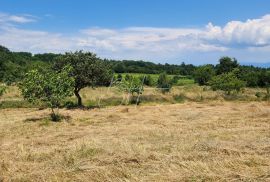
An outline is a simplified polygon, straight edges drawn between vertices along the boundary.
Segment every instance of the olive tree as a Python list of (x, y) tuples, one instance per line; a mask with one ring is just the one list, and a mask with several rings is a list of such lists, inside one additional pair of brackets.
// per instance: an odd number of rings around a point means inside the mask
[(82, 89), (89, 86), (90, 87), (109, 85), (111, 80), (112, 75), (111, 71), (106, 63), (98, 58), (94, 53), (88, 52), (77, 51), (77, 52), (72, 53), (67, 53), (57, 58), (56, 58), (55, 62), (54, 69), (59, 71), (64, 67), (69, 64), (73, 68), (70, 74), (75, 80), (74, 88), (73, 89), (74, 93), (77, 98), (78, 102), (78, 106), (82, 106), (82, 99), (79, 93), (81, 89)]
[(51, 110), (51, 118), (53, 121), (57, 121), (60, 119), (58, 114), (56, 114), (55, 109), (59, 107), (61, 103), (65, 98), (73, 95), (73, 90), (75, 82), (73, 78), (69, 76), (69, 75), (72, 70), (73, 69), (69, 66), (63, 68), (61, 72), (48, 71), (43, 71), (33, 70), (27, 73), (22, 81), (19, 86), (20, 89), (24, 98), (31, 103), (41, 102), (47, 105)]

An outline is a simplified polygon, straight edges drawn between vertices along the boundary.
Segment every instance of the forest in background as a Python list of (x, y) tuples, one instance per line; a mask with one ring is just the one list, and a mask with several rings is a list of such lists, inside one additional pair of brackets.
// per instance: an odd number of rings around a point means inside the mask
[[(61, 56), (61, 54), (48, 53), (40, 54), (34, 54), (27, 52), (13, 52), (3, 46), (0, 46), (0, 82), (4, 82), (8, 84), (20, 81), (23, 77), (25, 73), (29, 71), (29, 70), (49, 67), (55, 62), (57, 57)], [(209, 64), (201, 66), (197, 66), (190, 64), (185, 64), (183, 61), (180, 65), (172, 64), (158, 64), (150, 62), (145, 61), (125, 60), (115, 60), (103, 59), (104, 62), (109, 65), (113, 72), (118, 73), (132, 73), (155, 74), (159, 74), (165, 72), (170, 75), (177, 75), (188, 76), (193, 78), (196, 77), (196, 71), (199, 70), (203, 71), (205, 67), (209, 68), (214, 71), (218, 74), (222, 72), (220, 66), (221, 65), (213, 65)], [(253, 66), (249, 66), (239, 65), (238, 62), (233, 63), (234, 59), (232, 62), (227, 62), (229, 69), (235, 68), (235, 67), (239, 68), (239, 76), (243, 80), (247, 82), (247, 86), (252, 87), (261, 87), (265, 86), (265, 82), (263, 80), (266, 75), (270, 68), (262, 68)]]

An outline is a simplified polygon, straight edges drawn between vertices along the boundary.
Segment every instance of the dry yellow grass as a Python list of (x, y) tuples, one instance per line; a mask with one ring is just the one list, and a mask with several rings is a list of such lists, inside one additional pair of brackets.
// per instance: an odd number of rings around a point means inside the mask
[(270, 181), (270, 106), (264, 102), (242, 103), (217, 101), (206, 103), (189, 103), (170, 105), (142, 106), (123, 106), (89, 110), (61, 110), (62, 114), (71, 117), (60, 123), (49, 122), (46, 118), (49, 112), (48, 110), (27, 109), (10, 109), (0, 110), (0, 181), (144, 181)]
[[(176, 86), (172, 88), (171, 92), (164, 95), (157, 89), (153, 87), (145, 87), (142, 96), (140, 97), (143, 105), (155, 104), (158, 103), (162, 104), (167, 103), (175, 103), (179, 102), (174, 98), (179, 96), (183, 97), (183, 100), (192, 101), (208, 101), (219, 100), (221, 101), (226, 99), (229, 100), (255, 101), (263, 100), (262, 98), (258, 98), (254, 95), (258, 92), (266, 94), (266, 89), (258, 88), (245, 88), (244, 92), (234, 96), (230, 99), (221, 91), (212, 91), (210, 88), (202, 87), (195, 85), (187, 85), (185, 86)], [(106, 87), (99, 87), (94, 89), (90, 88), (86, 88), (82, 89), (80, 93), (83, 99), (83, 103), (88, 106), (98, 105), (98, 104), (107, 106), (110, 105), (119, 105), (122, 99), (128, 96), (115, 87), (110, 88)], [(22, 101), (23, 99), (20, 92), (16, 86), (9, 86), (7, 92), (4, 96), (0, 98), (0, 102), (3, 101)], [(68, 98), (76, 102), (75, 96), (74, 95), (72, 98)], [(125, 101), (122, 102), (125, 103)]]

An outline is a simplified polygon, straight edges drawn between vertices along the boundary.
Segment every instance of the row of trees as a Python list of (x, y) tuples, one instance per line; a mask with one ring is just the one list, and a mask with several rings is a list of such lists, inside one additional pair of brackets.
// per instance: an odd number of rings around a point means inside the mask
[(225, 91), (229, 94), (232, 90), (239, 91), (245, 86), (250, 87), (264, 87), (268, 88), (270, 85), (270, 69), (257, 68), (250, 66), (240, 66), (235, 58), (223, 57), (219, 60), (219, 64), (215, 66), (210, 64), (197, 67), (193, 74), (196, 82), (200, 85), (207, 85), (211, 86), (215, 90), (219, 89)]
[(111, 76), (112, 78), (112, 73), (107, 64), (103, 61), (97, 58), (95, 54), (88, 52), (85, 53), (80, 51), (73, 53), (67, 53), (64, 55), (58, 56), (56, 61), (49, 67), (42, 69), (34, 69), (25, 74), (23, 80), (19, 83), (19, 87), (21, 91), (24, 98), (28, 101), (32, 103), (42, 102), (46, 104), (52, 111), (51, 117), (54, 122), (60, 119), (59, 115), (55, 112), (55, 108), (59, 108), (59, 107), (64, 99), (73, 95), (77, 97), (79, 107), (82, 107), (82, 99), (80, 95), (80, 90), (86, 87), (107, 86), (110, 82)]
[[(183, 63), (179, 65), (163, 64), (157, 64), (149, 62), (142, 61), (122, 60), (124, 61), (108, 60), (102, 60), (113, 72), (118, 73), (132, 73), (159, 74), (165, 72), (172, 75), (182, 75), (187, 76), (194, 77), (200, 85), (204, 85), (210, 80), (209, 77), (232, 71), (235, 67), (239, 69), (239, 79), (240, 79), (246, 82), (246, 86), (251, 87), (266, 87), (266, 78), (267, 80), (270, 69), (253, 67), (254, 66), (243, 66), (238, 64), (237, 60), (229, 57), (223, 57), (218, 65), (212, 65), (196, 66), (189, 64)], [(47, 53), (41, 54), (37, 54), (33, 55), (27, 52), (13, 52), (2, 46), (0, 46), (0, 82), (4, 82), (10, 84), (20, 81), (23, 77), (26, 72), (33, 69), (38, 69), (46, 67), (50, 67), (59, 61), (59, 57), (62, 57), (66, 55), (60, 54)]]
[[(110, 85), (111, 79), (115, 72), (127, 71), (130, 67), (134, 68), (133, 72), (140, 71), (143, 73), (153, 71), (160, 74), (155, 86), (150, 75), (141, 77), (140, 79), (131, 78), (132, 76), (126, 75), (123, 81), (120, 73), (117, 77), (120, 81), (117, 86), (124, 91), (132, 94), (137, 93), (139, 96), (143, 91), (143, 87), (142, 83), (149, 86), (154, 86), (162, 90), (163, 93), (169, 92), (173, 84), (177, 82), (180, 76), (176, 75), (171, 79), (167, 76), (166, 71), (171, 74), (175, 73), (192, 76), (199, 85), (207, 85), (211, 86), (213, 90), (224, 90), (229, 94), (234, 90), (238, 92), (245, 86), (254, 86), (267, 87), (269, 92), (270, 76), (270, 69), (257, 68), (249, 66), (240, 66), (236, 59), (227, 57), (221, 58), (218, 65), (205, 65), (196, 67), (192, 65), (157, 65), (153, 63), (144, 62), (103, 60), (98, 57), (94, 53), (78, 51), (74, 53), (58, 54), (41, 54), (33, 55), (29, 53), (22, 53), (12, 52), (5, 48), (0, 46), (0, 82), (8, 84), (18, 83), (24, 98), (30, 102), (42, 102), (47, 104), (52, 110), (52, 119), (57, 121), (57, 116), (53, 108), (58, 108), (64, 99), (74, 94), (77, 98), (79, 107), (82, 107), (82, 99), (80, 95), (80, 90), (86, 87), (106, 86)], [(0, 86), (0, 97), (5, 91), (5, 86)], [(120, 67), (126, 68), (122, 70), (114, 71)], [(141, 68), (145, 68), (144, 72)]]
[[(20, 81), (23, 77), (25, 73), (33, 69), (37, 69), (47, 67), (51, 67), (54, 63), (59, 61), (59, 57), (66, 55), (61, 54), (48, 53), (40, 54), (36, 54), (34, 55), (30, 53), (26, 52), (13, 52), (6, 48), (0, 45), (0, 82), (4, 82), (10, 84)], [(136, 73), (155, 74), (159, 74), (165, 71), (167, 74), (184, 75), (192, 75), (195, 69), (194, 65), (182, 63), (181, 65), (161, 64), (157, 64), (149, 62), (141, 61), (126, 60), (120, 61), (104, 59), (103, 60), (112, 71), (116, 73)]]
[(154, 74), (160, 74), (164, 72), (171, 75), (192, 75), (196, 67), (195, 66), (191, 64), (187, 64), (183, 63), (179, 65), (169, 64), (156, 64), (151, 62), (139, 61), (125, 60), (121, 61), (111, 60), (107, 60), (105, 61), (109, 62), (112, 68), (115, 73), (135, 73)]

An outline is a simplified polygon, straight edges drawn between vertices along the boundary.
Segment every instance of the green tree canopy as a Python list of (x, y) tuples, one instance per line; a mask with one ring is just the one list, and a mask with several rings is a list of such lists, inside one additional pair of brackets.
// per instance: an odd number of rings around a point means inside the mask
[(202, 65), (204, 66), (199, 66), (196, 70), (194, 74), (194, 78), (196, 82), (200, 85), (207, 85), (208, 81), (210, 81), (213, 76), (215, 76), (215, 71), (213, 65)]
[(172, 86), (171, 83), (170, 79), (169, 78), (165, 72), (163, 74), (162, 72), (159, 76), (157, 83), (157, 88), (161, 89), (161, 91), (163, 94), (170, 91)]
[(217, 74), (221, 74), (230, 72), (235, 68), (239, 67), (239, 65), (236, 59), (234, 58), (226, 57), (222, 57), (221, 59), (220, 57), (219, 63), (216, 67), (217, 71)]
[(238, 70), (236, 70), (228, 73), (224, 73), (220, 75), (218, 75), (212, 78), (209, 82), (209, 84), (213, 90), (222, 90), (228, 93), (229, 95), (234, 90), (238, 92), (243, 88), (246, 86), (246, 82), (242, 81), (243, 80), (238, 79), (236, 73), (237, 75)]
[(69, 76), (70, 72), (72, 71), (72, 67), (66, 66), (59, 73), (48, 70), (42, 72), (37, 70), (33, 70), (27, 73), (22, 81), (19, 86), (20, 89), (24, 98), (31, 103), (41, 102), (46, 104), (47, 106), (51, 108), (52, 112), (51, 116), (53, 120), (57, 120), (57, 116), (55, 113), (54, 109), (59, 107), (61, 103), (65, 98), (73, 95), (73, 90), (75, 82), (73, 78)]
[(111, 80), (112, 75), (111, 71), (108, 66), (105, 62), (96, 57), (96, 55), (90, 52), (86, 52), (79, 51), (72, 53), (67, 53), (64, 55), (57, 57), (55, 61), (54, 69), (61, 71), (63, 67), (67, 65), (71, 65), (73, 69), (70, 75), (70, 76), (74, 77), (75, 81), (74, 88), (74, 93), (78, 100), (78, 106), (82, 106), (82, 99), (79, 93), (81, 89), (82, 89), (88, 86), (93, 87), (107, 85), (109, 85)]

